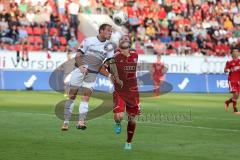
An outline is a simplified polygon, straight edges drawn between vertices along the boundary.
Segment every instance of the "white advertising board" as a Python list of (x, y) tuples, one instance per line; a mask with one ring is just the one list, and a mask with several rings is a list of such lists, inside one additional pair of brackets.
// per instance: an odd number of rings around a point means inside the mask
[[(51, 58), (48, 60), (46, 52), (29, 52), (29, 60), (28, 62), (20, 60), (21, 61), (17, 62), (16, 55), (16, 51), (6, 51), (2, 50), (0, 53), (0, 69), (13, 70), (26, 70), (47, 71), (51, 71), (53, 70), (63, 63), (67, 61), (67, 54), (60, 52), (54, 52), (50, 53)], [(194, 73), (198, 74), (205, 73), (223, 73), (224, 68), (226, 61), (231, 57), (216, 57), (194, 56), (162, 56), (162, 60), (168, 69), (168, 73)], [(156, 60), (156, 56), (152, 55), (139, 55), (139, 61), (141, 66), (144, 66), (146, 64), (154, 63)], [(150, 69), (148, 65), (148, 67), (143, 67), (143, 69)]]

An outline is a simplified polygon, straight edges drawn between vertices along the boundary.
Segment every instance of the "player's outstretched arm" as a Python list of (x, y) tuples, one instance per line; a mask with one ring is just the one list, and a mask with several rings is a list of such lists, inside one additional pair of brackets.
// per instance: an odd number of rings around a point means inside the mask
[(110, 68), (110, 72), (113, 76), (115, 81), (117, 81), (115, 82), (119, 84), (118, 85), (122, 87), (123, 86), (123, 82), (119, 79), (118, 71), (117, 70), (117, 66), (116, 66), (114, 58), (111, 58), (107, 60), (106, 63), (109, 67)]

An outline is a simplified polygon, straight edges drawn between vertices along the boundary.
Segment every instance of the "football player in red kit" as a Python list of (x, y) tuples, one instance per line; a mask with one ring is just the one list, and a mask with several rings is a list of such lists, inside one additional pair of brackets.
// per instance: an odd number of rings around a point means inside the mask
[(239, 96), (240, 90), (240, 59), (238, 58), (239, 54), (239, 50), (237, 49), (232, 49), (232, 60), (226, 62), (226, 65), (224, 71), (225, 73), (229, 73), (228, 78), (229, 88), (230, 92), (234, 95), (229, 100), (225, 101), (225, 110), (228, 111), (229, 105), (231, 102), (233, 105), (233, 109), (236, 114), (238, 114), (237, 105), (237, 100)]
[(114, 128), (116, 134), (120, 134), (121, 130), (121, 123), (125, 109), (126, 107), (126, 112), (128, 117), (127, 134), (127, 138), (126, 142), (125, 147), (126, 150), (130, 150), (132, 148), (131, 145), (132, 140), (135, 130), (136, 126), (135, 117), (140, 114), (139, 95), (137, 82), (136, 71), (137, 67), (138, 55), (135, 50), (130, 49), (131, 43), (129, 36), (125, 35), (124, 34), (119, 41), (119, 49), (116, 51), (114, 59), (117, 67), (119, 77), (123, 82), (123, 86), (119, 86), (118, 84), (114, 82), (114, 87), (115, 91), (113, 93), (113, 102), (114, 108), (113, 108), (115, 124)]
[(154, 64), (153, 62), (151, 73), (152, 78), (154, 86), (154, 90), (155, 96), (159, 96), (160, 94), (160, 88), (162, 83), (165, 79), (165, 74), (167, 70), (163, 63), (161, 61), (161, 56), (159, 55), (157, 55), (157, 60)]

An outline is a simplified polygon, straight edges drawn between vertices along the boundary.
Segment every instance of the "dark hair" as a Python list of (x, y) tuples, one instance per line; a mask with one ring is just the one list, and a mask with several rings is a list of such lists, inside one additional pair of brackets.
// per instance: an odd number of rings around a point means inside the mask
[(232, 47), (231, 50), (231, 55), (235, 50), (239, 51), (239, 48), (235, 47)]
[(109, 24), (105, 23), (101, 25), (100, 24), (99, 30), (99, 34), (101, 30), (105, 30), (106, 28), (106, 27), (110, 26), (108, 27), (113, 27)]

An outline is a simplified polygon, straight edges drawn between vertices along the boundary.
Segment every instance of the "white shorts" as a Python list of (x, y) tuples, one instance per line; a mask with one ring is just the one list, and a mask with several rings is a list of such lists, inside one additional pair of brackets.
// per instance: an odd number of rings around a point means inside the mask
[(74, 69), (72, 72), (71, 72), (69, 76), (66, 77), (66, 78), (68, 77), (69, 81), (69, 85), (72, 87), (82, 87), (87, 88), (93, 91), (94, 86), (95, 86), (97, 74), (95, 73), (91, 73), (83, 74), (79, 68)]

